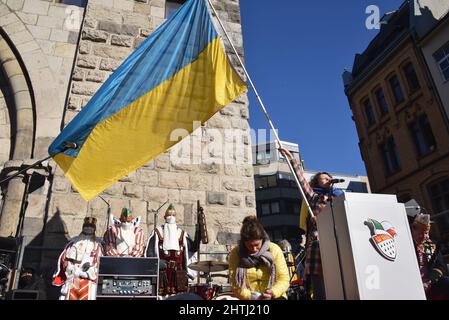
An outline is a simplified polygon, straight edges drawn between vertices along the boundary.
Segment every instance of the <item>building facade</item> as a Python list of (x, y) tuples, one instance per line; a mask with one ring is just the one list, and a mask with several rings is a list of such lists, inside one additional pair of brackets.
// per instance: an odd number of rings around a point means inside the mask
[[(426, 210), (434, 215), (436, 222), (433, 234), (436, 238), (449, 240), (449, 216), (443, 212), (446, 207), (437, 205), (446, 202), (449, 206), (449, 130), (447, 114), (444, 105), (447, 101), (444, 95), (440, 95), (433, 78), (434, 72), (430, 72), (420, 43), (425, 24), (422, 20), (431, 18), (435, 22), (444, 15), (440, 6), (435, 9), (438, 15), (430, 15), (433, 6), (417, 7), (416, 1), (405, 1), (401, 7), (385, 21), (379, 32), (362, 54), (356, 55), (352, 72), (344, 72), (345, 90), (357, 129), (361, 154), (365, 164), (372, 191), (378, 193), (396, 194), (400, 202), (406, 202), (413, 198)], [(443, 1), (437, 4), (444, 5)]]
[[(25, 236), (25, 251), (23, 263), (44, 273), (47, 284), (56, 266), (57, 258), (68, 239), (80, 233), (83, 220), (87, 215), (97, 217), (97, 236), (102, 236), (107, 224), (108, 207), (117, 218), (122, 207), (129, 207), (136, 216), (140, 216), (146, 238), (152, 230), (156, 211), (167, 200), (176, 207), (178, 224), (193, 235), (195, 229), (197, 201), (204, 207), (210, 243), (201, 252), (224, 252), (227, 245), (237, 244), (241, 222), (246, 215), (255, 214), (254, 183), (248, 123), (248, 98), (243, 95), (194, 131), (185, 141), (196, 135), (200, 152), (209, 154), (208, 161), (190, 164), (174, 162), (170, 150), (119, 181), (90, 202), (83, 200), (53, 161), (44, 161), (42, 165), (2, 185), (0, 228), (0, 236)], [(60, 131), (86, 104), (99, 88), (129, 54), (185, 1), (166, 0), (0, 0), (0, 157), (1, 179), (48, 155), (47, 148)], [(239, 53), (243, 58), (243, 48), (239, 0), (213, 2)], [(236, 132), (243, 151), (242, 162), (225, 163), (218, 147), (210, 148), (218, 133), (226, 137), (225, 130)], [(239, 74), (244, 77), (228, 44), (224, 42), (230, 60)], [(157, 222), (162, 223), (163, 212), (158, 212)], [(223, 144), (234, 143), (223, 138)]]

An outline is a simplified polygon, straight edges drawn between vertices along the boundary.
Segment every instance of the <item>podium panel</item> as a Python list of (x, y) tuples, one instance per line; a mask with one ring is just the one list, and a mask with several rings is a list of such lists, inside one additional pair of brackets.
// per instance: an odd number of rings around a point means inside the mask
[(351, 193), (346, 192), (333, 200), (333, 215), (330, 204), (318, 215), (317, 222), (327, 299), (400, 300), (426, 300), (410, 230), (404, 205), (397, 202), (395, 195)]

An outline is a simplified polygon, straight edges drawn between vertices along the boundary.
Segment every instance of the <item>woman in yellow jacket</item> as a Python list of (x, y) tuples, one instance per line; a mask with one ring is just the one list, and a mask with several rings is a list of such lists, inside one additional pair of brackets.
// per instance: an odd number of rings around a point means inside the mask
[(287, 299), (286, 291), (288, 290), (290, 283), (289, 271), (282, 251), (278, 245), (271, 243), (264, 229), (255, 216), (248, 216), (243, 220), (243, 224), (240, 233), (240, 244), (231, 251), (229, 259), (229, 272), (231, 286), (234, 293), (239, 298), (243, 300), (258, 300)]

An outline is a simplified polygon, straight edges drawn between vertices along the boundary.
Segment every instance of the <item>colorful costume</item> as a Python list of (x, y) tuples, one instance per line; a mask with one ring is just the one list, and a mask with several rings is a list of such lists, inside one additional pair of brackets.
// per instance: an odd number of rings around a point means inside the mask
[(119, 220), (111, 216), (112, 223), (113, 225), (108, 228), (104, 235), (105, 249), (105, 254), (108, 256), (121, 256), (142, 257), (144, 254), (144, 244), (145, 246), (143, 231), (139, 226), (141, 217), (133, 218), (130, 210), (124, 207)]
[[(83, 232), (78, 236), (70, 240), (59, 257), (58, 261), (57, 270), (53, 276), (52, 284), (56, 286), (61, 286), (61, 291), (60, 300), (95, 300), (96, 290), (96, 283), (98, 271), (98, 265), (99, 257), (103, 255), (103, 248), (101, 238), (95, 237), (95, 229), (96, 218), (86, 218), (83, 225)], [(93, 228), (94, 232), (90, 234), (84, 231)]]
[(430, 215), (426, 214), (418, 214), (415, 218), (411, 228), (415, 228), (414, 233), (417, 229), (425, 233), (424, 240), (422, 243), (414, 243), (420, 271), (426, 296), (428, 300), (445, 300), (449, 299), (449, 277), (447, 277), (447, 269), (437, 246), (434, 242), (427, 237), (428, 233), (430, 230)]
[(195, 253), (197, 251), (196, 246), (185, 231), (177, 227), (175, 220), (176, 212), (172, 204), (170, 205), (165, 214), (166, 222), (164, 225), (157, 227), (148, 240), (146, 256), (155, 256), (159, 257), (161, 261), (159, 285), (160, 295), (175, 294), (187, 291), (189, 278), (192, 279), (197, 275), (196, 271), (191, 270), (187, 266), (197, 261), (197, 257)]

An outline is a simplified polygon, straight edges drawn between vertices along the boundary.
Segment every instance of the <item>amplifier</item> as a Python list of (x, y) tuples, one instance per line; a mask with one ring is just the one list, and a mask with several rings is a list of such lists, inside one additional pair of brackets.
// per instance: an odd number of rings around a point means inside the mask
[(96, 296), (97, 300), (104, 299), (138, 299), (142, 298), (149, 299), (157, 299), (158, 292), (159, 268), (159, 259), (154, 257), (153, 258), (133, 257), (100, 257), (99, 266), (97, 292)]

